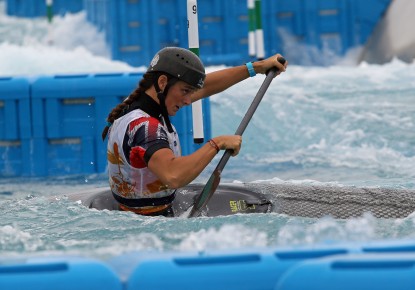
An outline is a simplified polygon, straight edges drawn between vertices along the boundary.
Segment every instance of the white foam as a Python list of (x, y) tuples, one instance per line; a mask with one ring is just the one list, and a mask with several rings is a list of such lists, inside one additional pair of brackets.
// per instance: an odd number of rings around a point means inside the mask
[(238, 224), (229, 224), (223, 225), (218, 229), (214, 228), (203, 229), (196, 232), (190, 232), (181, 242), (177, 247), (177, 250), (182, 251), (202, 251), (212, 249), (230, 249), (243, 248), (248, 246), (259, 247), (263, 247), (267, 245), (267, 237), (266, 233), (257, 231), (257, 230)]

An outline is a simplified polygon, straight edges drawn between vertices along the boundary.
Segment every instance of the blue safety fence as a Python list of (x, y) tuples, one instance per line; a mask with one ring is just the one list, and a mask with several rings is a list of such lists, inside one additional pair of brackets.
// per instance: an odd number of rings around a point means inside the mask
[[(106, 142), (101, 141), (101, 133), (106, 123), (106, 118), (111, 109), (119, 103), (135, 89), (142, 74), (132, 73), (127, 74), (110, 74), (76, 75), (45, 77), (40, 78), (32, 84), (33, 143), (37, 151), (35, 172), (41, 175), (54, 175), (80, 173), (87, 173), (104, 172), (106, 165)], [(190, 138), (191, 134), (191, 115), (187, 107), (172, 120), (177, 129), (182, 142), (183, 154), (189, 154), (196, 149)], [(210, 121), (207, 110), (205, 111), (206, 121), (206, 135), (210, 137)], [(210, 108), (207, 104), (206, 110)]]
[(6, 77), (1, 77), (0, 80), (0, 166), (0, 176), (13, 176), (28, 175), (31, 169), (30, 166), (31, 157), (30, 150), (31, 126), (30, 98), (29, 83), (25, 78)]
[[(160, 290), (165, 289), (189, 289), (212, 290), (220, 289), (235, 290), (257, 290), (272, 289), (283, 273), (296, 264), (306, 260), (348, 253), (348, 248), (333, 248), (298, 251), (286, 250), (274, 251), (270, 250), (258, 251), (208, 253), (204, 254), (187, 254), (139, 255), (139, 261), (129, 276), (126, 285), (127, 290), (142, 289)], [(159, 279), (161, 274), (164, 279)], [(171, 283), (175, 280), (179, 283)]]
[[(47, 13), (46, 2), (45, 0), (6, 0), (6, 13), (11, 16), (26, 17), (39, 17), (46, 16)], [(73, 13), (78, 12), (84, 9), (83, 0), (53, 0), (53, 13), (56, 15), (63, 15), (68, 12)]]
[(65, 75), (41, 77), (34, 81), (31, 88), (33, 125), (33, 140), (34, 152), (38, 152), (34, 158), (34, 172), (38, 175), (54, 175), (104, 172), (106, 162), (106, 150), (105, 145), (100, 139), (101, 132), (106, 124), (105, 120), (110, 110), (125, 98), (136, 86), (141, 75), (132, 73), (128, 74), (105, 74)]
[[(265, 39), (264, 43), (266, 56), (279, 52), (290, 56), (290, 63), (303, 63), (302, 54), (291, 53), (301, 46), (319, 51), (325, 50), (338, 55), (344, 54), (348, 49), (364, 44), (382, 15), (390, 4), (390, 0), (372, 0), (368, 1), (350, 0), (315, 0), (311, 1), (299, 0), (262, 0), (262, 21)], [(113, 59), (122, 60), (134, 66), (147, 65), (153, 55), (161, 48), (167, 46), (188, 47), (187, 28), (186, 0), (127, 1), (105, 0), (99, 1), (85, 0), (85, 7), (89, 20), (105, 32), (108, 44), (111, 48)], [(198, 0), (199, 35), (200, 55), (205, 65), (225, 64), (234, 65), (246, 62), (248, 58), (248, 14), (247, 1), (229, 0)]]
[(415, 254), (407, 254), (383, 255), (352, 255), (336, 257), (332, 257), (325, 259), (304, 262), (295, 267), (281, 279), (274, 289), (277, 290), (290, 290), (303, 289), (316, 290), (327, 289), (348, 290), (352, 289), (359, 290), (373, 289), (392, 290), (398, 289), (403, 290), (410, 290), (415, 288)]
[(391, 2), (391, 0), (378, 0), (366, 1), (354, 0), (353, 5), (351, 11), (354, 26), (356, 33), (353, 37), (355, 37), (358, 43), (365, 43), (372, 33), (378, 21), (386, 11), (386, 7), (387, 8)]
[[(111, 48), (113, 59), (122, 60), (134, 66), (148, 65), (152, 57), (157, 51), (166, 46), (188, 47), (187, 24), (187, 14), (186, 1), (180, 0), (128, 1), (103, 0), (99, 1), (90, 1), (86, 0), (85, 4), (88, 20), (104, 31), (108, 44)], [(230, 0), (226, 1), (218, 0), (198, 0), (199, 12), (199, 30), (201, 57), (205, 65), (222, 64), (234, 65), (242, 63), (246, 56), (244, 50), (247, 46), (246, 36), (248, 25), (246, 11), (246, 7), (239, 1)]]
[(0, 260), (0, 289), (9, 290), (25, 290), (29, 289), (36, 290), (54, 290), (59, 289), (72, 290), (99, 290), (103, 289), (110, 290), (123, 290), (121, 281), (111, 268), (102, 262), (90, 259), (71, 257), (56, 257), (44, 258), (39, 257), (37, 258), (32, 258), (7, 261)]
[[(0, 78), (0, 157), (0, 176), (39, 176), (101, 173), (105, 171), (107, 163), (106, 156), (106, 148), (107, 142), (102, 142), (101, 133), (106, 124), (106, 119), (110, 111), (130, 94), (136, 88), (143, 73), (105, 73), (97, 74), (42, 76), (31, 82), (24, 78)], [(191, 106), (180, 109), (172, 121), (178, 132), (182, 147), (182, 154), (187, 155), (198, 149), (201, 145), (193, 143), (192, 119)], [(204, 130), (205, 138), (211, 138), (209, 99), (204, 99), (203, 104)]]
[[(345, 1), (327, 0), (316, 0), (312, 1), (294, 0), (285, 1), (264, 1), (263, 18), (264, 23), (265, 44), (268, 49), (268, 53), (275, 53), (280, 52), (291, 55), (291, 62), (302, 62), (299, 58), (303, 55), (297, 55), (291, 51), (301, 47), (317, 48), (319, 52), (324, 49), (338, 55), (344, 54), (348, 49), (365, 44), (371, 33), (390, 3), (390, 0), (373, 0), (369, 1), (349, 0)], [(317, 59), (314, 63), (319, 64)]]
[[(294, 52), (298, 50), (310, 49), (307, 57), (314, 56), (323, 50), (339, 55), (343, 54), (349, 49), (365, 43), (392, 0), (312, 0), (261, 0), (262, 13), (261, 17), (265, 40), (264, 44), (266, 56), (279, 52), (288, 56), (291, 64), (304, 64), (304, 53)], [(157, 51), (166, 46), (188, 47), (187, 13), (186, 0), (163, 0), (141, 1), (119, 0), (93, 0), (73, 1), (55, 0), (53, 5), (55, 13), (75, 12), (84, 9), (87, 15), (87, 19), (105, 34), (107, 44), (111, 51), (113, 59), (120, 60), (134, 66), (147, 66), (153, 56)], [(247, 1), (233, 0), (198, 0), (199, 37), (200, 55), (206, 66), (219, 64), (234, 65), (246, 62), (248, 58), (248, 31), (249, 23)], [(7, 0), (7, 14), (29, 17), (46, 15), (45, 1), (29, 0)], [(315, 60), (314, 64), (320, 64), (319, 60)]]
[(404, 289), (415, 289), (415, 243), (411, 241), (381, 242), (371, 245), (354, 244), (318, 245), (311, 247), (274, 248), (193, 252), (128, 252), (103, 261), (93, 259), (68, 256), (59, 256), (0, 259), (0, 289), (28, 289), (37, 290), (60, 289), (121, 290), (195, 289), (208, 290), (224, 289), (231, 290), (251, 290), (346, 289), (377, 289), (381, 290)]

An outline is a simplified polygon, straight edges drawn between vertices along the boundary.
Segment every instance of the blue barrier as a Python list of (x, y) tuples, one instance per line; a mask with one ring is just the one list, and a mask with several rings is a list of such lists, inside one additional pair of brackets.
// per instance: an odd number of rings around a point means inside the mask
[(277, 290), (286, 290), (307, 289), (314, 290), (327, 289), (348, 290), (352, 289), (361, 290), (371, 289), (388, 290), (396, 290), (394, 289), (407, 290), (414, 289), (415, 285), (415, 255), (406, 253), (405, 254), (383, 255), (380, 254), (374, 255), (367, 254), (363, 255), (345, 255), (317, 260), (312, 260), (301, 263), (291, 269), (283, 276), (274, 289)]
[(31, 166), (30, 162), (31, 158), (30, 152), (31, 124), (30, 102), (29, 95), (29, 82), (23, 78), (2, 77), (0, 80), (0, 166), (0, 176), (13, 176), (30, 175), (31, 170)]
[(108, 266), (101, 262), (89, 259), (64, 257), (59, 258), (32, 258), (22, 261), (20, 260), (16, 261), (4, 262), (0, 261), (0, 289), (27, 290), (27, 289), (38, 290), (54, 290), (59, 289), (72, 290), (122, 290), (122, 284), (120, 280), (112, 270)]
[[(129, 277), (126, 283), (126, 290), (149, 289), (155, 290), (162, 289), (189, 289), (212, 290), (220, 289), (235, 290), (261, 290), (272, 289), (281, 276), (291, 267), (303, 260), (320, 258), (338, 254), (346, 254), (350, 250), (340, 247), (316, 249), (305, 249), (301, 251), (285, 250), (256, 252), (222, 253), (190, 254), (140, 255), (137, 264), (132, 272), (127, 274)], [(129, 255), (130, 259), (134, 259), (134, 255)]]
[(75, 75), (43, 77), (36, 80), (32, 85), (33, 146), (36, 153), (33, 160), (36, 175), (52, 175), (86, 173), (94, 173), (105, 167), (98, 156), (97, 150), (101, 151), (101, 157), (105, 160), (101, 144), (96, 141), (101, 127), (105, 126), (105, 113), (108, 114), (109, 108), (101, 103), (115, 106), (117, 102), (116, 96), (127, 96), (137, 82), (130, 78), (124, 78), (120, 75), (110, 77), (101, 82), (99, 78), (95, 78), (91, 75)]
[[(290, 54), (293, 46), (302, 45), (314, 47), (319, 50), (325, 49), (338, 54), (343, 54), (350, 48), (364, 44), (372, 32), (376, 24), (392, 0), (372, 0), (368, 1), (352, 0), (315, 0), (311, 1), (297, 0), (262, 0), (262, 20), (265, 39), (265, 53), (269, 55), (279, 52), (291, 56), (290, 63), (302, 63), (301, 55)], [(134, 66), (147, 66), (156, 52), (166, 46), (188, 47), (186, 1), (176, 0), (131, 1), (125, 0), (80, 0), (74, 1), (54, 0), (54, 13), (76, 12), (84, 9), (87, 14), (87, 19), (105, 33), (106, 41), (111, 50), (113, 59), (124, 61)], [(200, 56), (206, 65), (226, 64), (233, 65), (244, 63), (248, 57), (248, 10), (246, 1), (232, 0), (198, 0)], [(7, 0), (7, 14), (12, 15), (30, 17), (46, 15), (45, 1), (27, 0)]]
[[(87, 19), (100, 29), (105, 31), (107, 41), (112, 50), (112, 58), (124, 61), (134, 66), (148, 65), (154, 54), (160, 49), (166, 46), (178, 46), (187, 47), (188, 40), (187, 35), (187, 18), (186, 1), (170, 0), (138, 1), (124, 1), (106, 0), (97, 2), (86, 0), (84, 6), (87, 12)], [(240, 50), (247, 46), (245, 29), (241, 29), (241, 25), (247, 28), (247, 19), (244, 15), (246, 8), (234, 0), (225, 1), (217, 0), (198, 0), (200, 14), (200, 47), (203, 52), (201, 58), (206, 65), (219, 64), (242, 64), (243, 55)]]
[[(289, 54), (296, 45), (310, 46), (320, 50), (325, 49), (338, 54), (343, 54), (350, 48), (364, 44), (381, 16), (385, 11), (391, 0), (373, 0), (369, 1), (349, 0), (345, 1), (327, 0), (304, 1), (300, 0), (262, 0), (262, 18), (265, 41), (265, 49), (267, 56), (279, 52), (290, 55), (290, 63), (302, 63), (301, 55)], [(107, 0), (101, 1), (85, 0), (84, 4), (89, 20), (105, 32), (107, 41), (112, 51), (112, 58), (126, 62), (134, 66), (148, 65), (153, 55), (164, 46), (188, 46), (186, 14), (186, 1), (174, 0), (132, 1), (123, 1)], [(199, 0), (198, 4), (200, 56), (205, 65), (214, 65), (219, 64), (234, 65), (246, 62), (248, 55), (248, 11), (246, 1), (230, 0)]]
[[(307, 33), (307, 29), (303, 15), (303, 0), (292, 0), (290, 1), (282, 1), (278, 2), (274, 1), (268, 1), (263, 3), (263, 14), (264, 36), (266, 40), (266, 45), (271, 49), (267, 49), (267, 52), (273, 54), (280, 52), (284, 53), (284, 45), (285, 41), (283, 33), (286, 33), (292, 37), (293, 41), (299, 44), (305, 44), (305, 37)], [(290, 63), (295, 63), (295, 60), (290, 59)]]
[(110, 13), (112, 8), (109, 4), (109, 0), (101, 0), (99, 5), (94, 1), (84, 1), (84, 9), (87, 13), (87, 20), (91, 23), (95, 25), (99, 31), (105, 31), (105, 37), (106, 41), (109, 45), (111, 47), (113, 31), (112, 30)]
[[(101, 141), (101, 133), (106, 123), (106, 119), (110, 111), (136, 88), (141, 77), (142, 73), (116, 73), (114, 74), (101, 74), (67, 75), (41, 77), (34, 81), (31, 87), (31, 106), (33, 131), (32, 138), (32, 152), (37, 152), (31, 156), (33, 175), (38, 176), (104, 172), (106, 167), (106, 142)], [(182, 152), (186, 155), (191, 153), (197, 149), (199, 145), (193, 143), (191, 123), (191, 107), (185, 107), (171, 120), (177, 129), (182, 145)], [(206, 138), (210, 138), (210, 111), (209, 100), (204, 100), (204, 110), (205, 132)]]
[(307, 23), (307, 33), (305, 39), (307, 44), (321, 49), (324, 47), (338, 54), (343, 54), (352, 43), (350, 38), (349, 25), (351, 21), (348, 17), (348, 9), (347, 2), (343, 1), (319, 0), (317, 1), (305, 1), (305, 23)]
[(361, 44), (365, 43), (372, 33), (377, 23), (381, 16), (385, 13), (387, 8), (391, 1), (389, 0), (373, 0), (367, 3), (365, 1), (353, 0), (353, 4), (351, 12), (353, 18), (354, 30), (356, 32), (354, 36), (357, 40), (357, 42)]
[[(390, 3), (390, 0), (377, 0), (367, 1), (351, 0), (345, 1), (323, 0), (310, 1), (293, 0), (289, 1), (264, 1), (264, 32), (266, 39), (266, 46), (269, 53), (282, 52), (286, 54), (288, 49), (292, 49), (296, 45), (305, 45), (315, 47), (319, 49), (327, 49), (339, 55), (343, 54), (349, 49), (356, 46), (363, 45), (371, 34), (376, 24)], [(300, 60), (294, 56), (291, 62), (292, 64)], [(289, 40), (283, 39), (284, 35), (289, 36)]]
[[(246, 1), (242, 6), (240, 1), (226, 1), (216, 0), (214, 1), (205, 0), (198, 1), (199, 23), (199, 42), (202, 61), (207, 65), (212, 65), (225, 63), (231, 65), (242, 64), (247, 55), (247, 39), (248, 23)], [(187, 36), (182, 42), (186, 47)], [(219, 60), (215, 59), (219, 57)]]
[(106, 145), (101, 140), (101, 132), (106, 123), (105, 119), (112, 108), (128, 96), (137, 85), (140, 74), (133, 73), (127, 74), (68, 75), (43, 77), (37, 79), (32, 85), (33, 144), (36, 155), (33, 162), (36, 175), (53, 175), (104, 172), (106, 164)]
[(400, 241), (402, 242), (386, 243), (378, 243), (374, 245), (363, 245), (360, 250), (364, 253), (404, 253), (411, 252), (415, 253), (415, 243), (411, 241), (410, 242), (406, 241)]
[(0, 259), (0, 289), (28, 289), (37, 290), (60, 289), (107, 289), (111, 290), (166, 289), (193, 289), (210, 290), (214, 289), (241, 290), (257, 290), (337, 289), (341, 290), (360, 289), (378, 289), (382, 290), (401, 289), (413, 289), (415, 285), (415, 241), (398, 241), (396, 242), (379, 242), (369, 245), (354, 244), (332, 245), (319, 245), (311, 247), (302, 247), (278, 249), (258, 249), (254, 250), (190, 252), (186, 253), (132, 252), (120, 255), (103, 262), (87, 258), (67, 257), (37, 257), (14, 259)]
[[(11, 16), (28, 17), (35, 17), (46, 16), (47, 11), (46, 6), (46, 1), (40, 0), (6, 0), (6, 13)], [(83, 0), (73, 0), (69, 1), (65, 0), (53, 0), (53, 13), (56, 14), (63, 15), (68, 12), (73, 13), (81, 11), (83, 8)]]

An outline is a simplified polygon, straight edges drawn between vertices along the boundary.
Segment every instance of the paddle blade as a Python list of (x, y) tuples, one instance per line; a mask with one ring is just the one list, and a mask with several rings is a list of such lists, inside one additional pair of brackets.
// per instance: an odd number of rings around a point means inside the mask
[(221, 173), (219, 170), (215, 170), (204, 187), (202, 191), (197, 197), (193, 207), (188, 217), (199, 217), (203, 208), (208, 202), (216, 190), (220, 182), (221, 177)]

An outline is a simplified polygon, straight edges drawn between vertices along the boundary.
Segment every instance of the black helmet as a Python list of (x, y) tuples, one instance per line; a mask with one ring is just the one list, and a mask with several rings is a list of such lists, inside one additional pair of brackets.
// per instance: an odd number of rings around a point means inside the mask
[(203, 87), (205, 78), (206, 76), (203, 64), (197, 55), (187, 49), (176, 47), (166, 47), (159, 51), (154, 57), (151, 62), (147, 72), (165, 72), (176, 78), (185, 82), (194, 87), (199, 88)]

